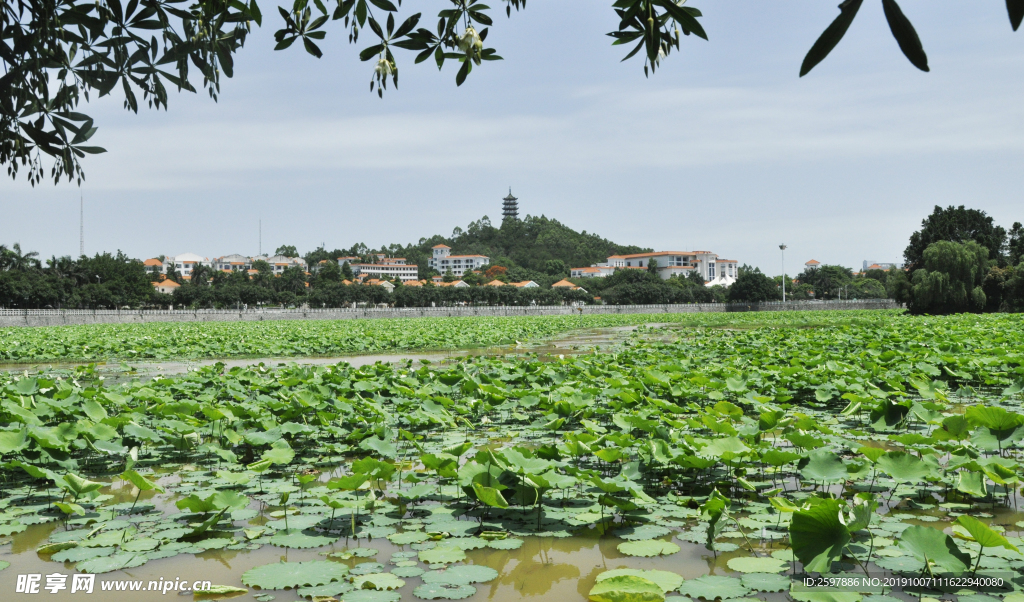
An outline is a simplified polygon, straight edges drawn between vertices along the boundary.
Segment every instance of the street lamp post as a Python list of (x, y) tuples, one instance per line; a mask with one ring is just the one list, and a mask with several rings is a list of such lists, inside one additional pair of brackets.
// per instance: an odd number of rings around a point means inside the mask
[(782, 290), (783, 302), (787, 301), (786, 300), (786, 294), (785, 281), (786, 279), (784, 267), (784, 252), (788, 245), (780, 244), (779, 247), (781, 252), (782, 258)]

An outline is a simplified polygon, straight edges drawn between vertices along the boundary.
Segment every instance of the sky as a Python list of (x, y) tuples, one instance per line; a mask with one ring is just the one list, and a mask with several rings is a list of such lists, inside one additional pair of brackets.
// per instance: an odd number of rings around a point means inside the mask
[[(786, 272), (795, 273), (810, 259), (859, 269), (863, 261), (899, 261), (910, 235), (935, 205), (963, 205), (985, 211), (1004, 227), (1024, 219), (1020, 180), (1024, 155), (1024, 30), (1013, 33), (1002, 2), (965, 4), (948, 0), (902, 0), (901, 5), (922, 38), (932, 72), (920, 73), (903, 57), (889, 31), (879, 2), (868, 0), (840, 45), (805, 78), (797, 77), (804, 54), (838, 12), (834, 1), (733, 2), (690, 0), (703, 11), (709, 42), (691, 36), (647, 79), (639, 59), (619, 62), (626, 52), (605, 35), (618, 25), (610, 1), (530, 2), (509, 19), (499, 10), (487, 41), (505, 59), (476, 68), (462, 87), (454, 85), (456, 66), (413, 65), (414, 53), (399, 51), (400, 86), (379, 98), (369, 91), (373, 62), (362, 63), (341, 27), (330, 27), (319, 61), (299, 48), (273, 52), (273, 36), (281, 17), (264, 5), (264, 21), (235, 60), (235, 78), (223, 80), (218, 103), (205, 94), (171, 93), (169, 110), (127, 112), (116, 93), (80, 108), (94, 117), (99, 130), (91, 142), (109, 151), (86, 159), (84, 185), (0, 180), (0, 244), (18, 243), (44, 257), (79, 254), (79, 197), (85, 198), (85, 253), (119, 250), (138, 258), (194, 252), (208, 257), (260, 251), (271, 252), (279, 245), (295, 245), (303, 254), (324, 243), (329, 249), (414, 242), (488, 216), (496, 224), (510, 186), (523, 214), (542, 215), (617, 242), (663, 250), (708, 250), (777, 275), (782, 268), (778, 244), (786, 243)], [(441, 0), (405, 2), (424, 11), (443, 7)]]

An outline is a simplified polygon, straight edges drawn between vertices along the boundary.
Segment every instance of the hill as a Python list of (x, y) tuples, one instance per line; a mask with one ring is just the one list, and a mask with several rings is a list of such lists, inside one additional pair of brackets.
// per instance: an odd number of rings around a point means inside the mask
[(500, 227), (495, 227), (487, 216), (469, 224), (465, 230), (457, 226), (450, 236), (438, 235), (420, 239), (417, 243), (405, 245), (389, 245), (377, 250), (358, 245), (349, 250), (332, 253), (319, 249), (306, 256), (307, 260), (318, 261), (338, 254), (364, 256), (380, 253), (402, 257), (419, 266), (421, 277), (429, 273), (428, 261), (435, 245), (442, 244), (452, 247), (452, 254), (478, 254), (488, 256), (492, 264), (508, 268), (508, 278), (513, 281), (534, 280), (543, 285), (569, 276), (569, 269), (605, 261), (609, 255), (646, 252), (651, 250), (641, 247), (617, 244), (596, 234), (576, 231), (554, 219), (527, 215), (523, 220), (504, 220)]

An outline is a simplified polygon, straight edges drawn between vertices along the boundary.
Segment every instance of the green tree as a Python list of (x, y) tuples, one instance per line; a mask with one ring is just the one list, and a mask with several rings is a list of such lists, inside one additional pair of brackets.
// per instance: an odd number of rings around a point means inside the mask
[(1014, 222), (1008, 234), (1007, 251), (1007, 258), (1009, 266), (1017, 266), (1024, 258), (1024, 226), (1019, 222)]
[(933, 213), (923, 220), (921, 229), (911, 235), (909, 244), (903, 254), (908, 268), (913, 271), (919, 269), (923, 266), (925, 250), (935, 242), (944, 241), (959, 243), (974, 241), (988, 250), (988, 258), (1002, 262), (1002, 252), (1006, 239), (1006, 233), (1003, 228), (995, 225), (992, 218), (983, 211), (972, 209), (967, 209), (962, 205), (958, 207), (950, 206), (944, 209), (936, 205)]
[(986, 304), (986, 297), (982, 285), (989, 266), (989, 250), (971, 239), (963, 244), (947, 241), (939, 241), (928, 246), (923, 253), (922, 267), (913, 273), (909, 309), (914, 314), (943, 314), (984, 311)]
[(443, 276), (443, 282), (453, 282), (457, 279), (456, 278), (450, 268), (449, 269), (448, 268)]
[(728, 289), (727, 296), (728, 302), (760, 302), (781, 300), (781, 291), (774, 280), (761, 273), (759, 269), (755, 268), (752, 272), (748, 272), (739, 276), (735, 282)]
[(344, 261), (341, 267), (341, 271), (342, 277), (346, 280), (353, 281), (355, 278), (353, 271), (348, 261)]
[(275, 251), (275, 255), (278, 255), (288, 257), (298, 257), (299, 255), (296, 247), (291, 245), (283, 245), (278, 247)]
[[(91, 118), (79, 111), (80, 99), (108, 95), (116, 86), (125, 92), (124, 108), (137, 113), (140, 104), (159, 109), (168, 107), (167, 87), (194, 92), (202, 86), (215, 101), (220, 93), (221, 74), (233, 77), (235, 54), (242, 48), (254, 26), (262, 26), (262, 12), (255, 1), (198, 0), (186, 6), (161, 0), (140, 0), (124, 4), (116, 0), (53, 0), (49, 2), (13, 0), (0, 4), (0, 57), (4, 68), (0, 83), (0, 161), (15, 178), (21, 166), (27, 166), (29, 182), (39, 183), (45, 174), (41, 153), (54, 158), (50, 178), (82, 181), (81, 158), (106, 150), (88, 144), (97, 130)], [(381, 96), (389, 81), (397, 87), (399, 67), (394, 50), (414, 51), (416, 63), (455, 64), (455, 84), (461, 85), (474, 68), (502, 58), (485, 43), (493, 22), (489, 7), (478, 0), (450, 0), (431, 3), (438, 16), (437, 27), (418, 27), (423, 13), (412, 13), (408, 6), (423, 7), (423, 2), (396, 5), (389, 0), (337, 0), (330, 2), (294, 0), (290, 8), (278, 7), (283, 23), (274, 35), (277, 50), (284, 50), (299, 41), (306, 52), (320, 59), (323, 53), (318, 43), (326, 37), (328, 21), (336, 21), (352, 43), (364, 43), (358, 57), (372, 64), (370, 90)], [(709, 39), (700, 21), (701, 11), (678, 0), (616, 0), (610, 5), (616, 14), (617, 30), (608, 33), (614, 44), (631, 48), (624, 58), (639, 57), (645, 76), (655, 72), (686, 36)], [(843, 0), (838, 15), (808, 51), (799, 70), (802, 77), (827, 56), (845, 35), (864, 0)], [(895, 0), (881, 0), (885, 16), (902, 52), (915, 67), (928, 71), (928, 60), (916, 31)], [(1006, 0), (1012, 28), (1016, 31), (1024, 14), (1021, 0)], [(525, 7), (525, 0), (504, 0), (506, 16)]]
[(314, 286), (319, 286), (327, 282), (337, 283), (342, 281), (342, 270), (338, 265), (336, 260), (324, 259), (325, 263), (313, 265), (318, 265), (315, 276), (314, 282)]
[(563, 278), (569, 275), (569, 269), (563, 260), (559, 259), (554, 259), (545, 261), (545, 267), (544, 271), (547, 275)]

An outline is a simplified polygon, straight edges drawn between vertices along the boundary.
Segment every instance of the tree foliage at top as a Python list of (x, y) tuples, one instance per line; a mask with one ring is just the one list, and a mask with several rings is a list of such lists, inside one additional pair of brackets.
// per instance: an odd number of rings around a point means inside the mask
[(911, 295), (908, 306), (912, 313), (943, 314), (984, 311), (986, 304), (986, 297), (982, 285), (989, 266), (988, 249), (971, 240), (963, 244), (947, 241), (938, 241), (925, 249), (922, 268), (913, 273)]
[(730, 302), (760, 302), (781, 300), (781, 290), (774, 280), (761, 273), (759, 269), (755, 268), (740, 275), (737, 279), (729, 288), (727, 297)]
[(968, 209), (962, 205), (958, 207), (949, 206), (944, 209), (935, 205), (933, 213), (923, 220), (921, 229), (911, 235), (909, 244), (904, 253), (907, 268), (913, 270), (919, 269), (923, 264), (925, 250), (932, 244), (939, 241), (948, 241), (958, 243), (974, 241), (988, 250), (988, 258), (1003, 263), (1002, 251), (1006, 240), (1006, 230), (1000, 226), (995, 225), (993, 219), (982, 210)]
[[(0, 56), (5, 72), (0, 78), (0, 160), (14, 179), (23, 167), (33, 186), (46, 176), (43, 154), (53, 158), (49, 176), (57, 183), (63, 176), (80, 184), (84, 174), (80, 161), (85, 155), (106, 152), (90, 142), (97, 130), (91, 117), (78, 111), (81, 102), (122, 90), (125, 108), (137, 113), (141, 104), (157, 109), (168, 106), (168, 88), (196, 92), (201, 86), (215, 101), (220, 93), (221, 75), (234, 76), (234, 56), (243, 47), (254, 26), (262, 27), (263, 13), (255, 0), (6, 0), (0, 6)], [(274, 34), (276, 50), (285, 50), (299, 41), (306, 52), (318, 59), (324, 55), (318, 43), (326, 37), (329, 20), (335, 22), (353, 44), (362, 43), (359, 60), (372, 63), (370, 91), (382, 96), (389, 82), (397, 88), (399, 69), (394, 49), (412, 51), (415, 63), (432, 62), (440, 71), (446, 63), (456, 64), (455, 83), (461, 86), (475, 67), (501, 59), (496, 49), (485, 46), (493, 22), (491, 7), (478, 0), (436, 0), (430, 3), (439, 20), (428, 27), (423, 13), (403, 10), (401, 0), (293, 0), (291, 7), (277, 7), (282, 26)], [(611, 7), (618, 19), (616, 30), (608, 33), (614, 44), (630, 48), (623, 60), (642, 56), (644, 75), (652, 74), (679, 45), (683, 35), (707, 39), (699, 9), (684, 5), (685, 0), (614, 0)], [(828, 26), (806, 55), (799, 73), (802, 77), (822, 61), (843, 38), (864, 0), (843, 0), (838, 17)], [(885, 16), (900, 49), (915, 67), (928, 71), (927, 57), (916, 31), (895, 0), (882, 0)], [(1024, 0), (1006, 0), (1012, 28), (1016, 31), (1024, 14)], [(501, 0), (507, 17), (526, 6), (526, 0)]]

